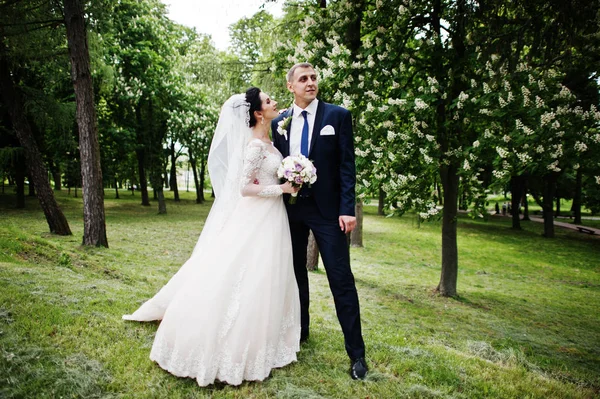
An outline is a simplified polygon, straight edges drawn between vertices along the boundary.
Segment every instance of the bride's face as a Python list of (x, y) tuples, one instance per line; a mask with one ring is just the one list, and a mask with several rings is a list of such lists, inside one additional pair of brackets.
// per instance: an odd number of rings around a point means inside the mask
[(261, 91), (260, 96), (262, 103), (262, 114), (265, 119), (269, 121), (277, 117), (279, 114), (277, 107), (277, 102), (273, 100), (265, 93)]

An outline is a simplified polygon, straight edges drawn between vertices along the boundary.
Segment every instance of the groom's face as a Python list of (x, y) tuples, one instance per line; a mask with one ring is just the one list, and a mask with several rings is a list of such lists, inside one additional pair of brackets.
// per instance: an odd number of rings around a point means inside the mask
[(312, 102), (316, 97), (318, 93), (318, 87), (317, 76), (313, 68), (309, 67), (300, 67), (295, 70), (290, 82), (287, 82), (288, 90), (294, 94), (294, 98), (297, 105), (303, 108)]

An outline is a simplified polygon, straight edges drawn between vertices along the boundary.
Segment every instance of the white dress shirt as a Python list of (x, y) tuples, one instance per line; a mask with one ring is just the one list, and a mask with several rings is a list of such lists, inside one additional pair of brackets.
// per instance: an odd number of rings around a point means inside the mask
[(312, 136), (312, 131), (314, 127), (314, 123), (318, 104), (318, 100), (314, 99), (304, 110), (294, 103), (293, 108), (293, 117), (291, 125), (291, 129), (289, 134), (290, 146), (290, 155), (299, 155), (301, 152), (301, 143), (302, 131), (304, 124), (304, 118), (301, 111), (307, 110), (308, 132), (308, 147), (310, 151), (310, 147)]

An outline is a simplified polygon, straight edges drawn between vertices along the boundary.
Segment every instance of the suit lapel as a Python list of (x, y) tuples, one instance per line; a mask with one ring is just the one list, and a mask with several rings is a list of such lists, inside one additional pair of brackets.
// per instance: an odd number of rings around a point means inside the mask
[(290, 122), (287, 129), (287, 138), (286, 143), (284, 147), (287, 153), (283, 154), (284, 158), (290, 155), (290, 151), (291, 131), (291, 127), (293, 120), (292, 115), (293, 117), (293, 106), (286, 111), (286, 116), (283, 118), (291, 117)]
[(319, 101), (317, 108), (311, 139), (310, 143), (309, 156), (311, 154), (315, 144), (319, 136), (319, 132), (321, 131), (322, 127), (324, 112), (325, 103), (323, 101)]

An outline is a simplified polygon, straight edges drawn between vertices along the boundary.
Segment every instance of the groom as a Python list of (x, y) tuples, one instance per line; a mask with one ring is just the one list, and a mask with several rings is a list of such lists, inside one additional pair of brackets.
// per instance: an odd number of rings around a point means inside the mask
[(287, 88), (294, 96), (294, 105), (271, 122), (274, 145), (285, 156), (302, 154), (311, 159), (317, 170), (317, 181), (310, 187), (302, 187), (295, 204), (286, 204), (290, 224), (295, 274), (299, 289), (301, 306), (301, 341), (305, 341), (309, 334), (309, 280), (306, 266), (309, 230), (312, 230), (321, 254), (333, 296), (337, 314), (344, 336), (346, 349), (351, 361), (350, 375), (354, 379), (363, 379), (366, 375), (365, 349), (361, 331), (359, 304), (354, 278), (350, 266), (349, 250), (346, 235), (356, 227), (355, 208), (355, 166), (351, 112), (337, 106), (317, 100), (318, 88), (317, 76), (311, 64), (301, 63), (293, 66), (287, 73)]

